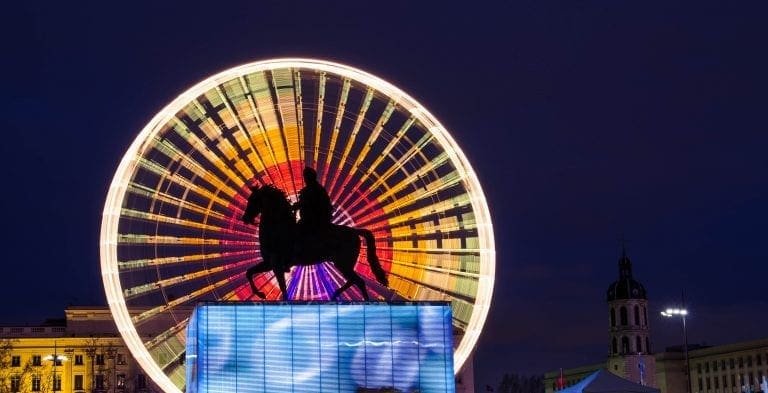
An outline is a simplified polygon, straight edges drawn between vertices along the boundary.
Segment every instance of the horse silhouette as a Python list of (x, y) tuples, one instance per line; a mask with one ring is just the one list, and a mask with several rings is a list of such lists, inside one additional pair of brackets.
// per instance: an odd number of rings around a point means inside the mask
[(256, 288), (253, 277), (271, 270), (276, 277), (283, 299), (287, 299), (286, 284), (284, 274), (293, 266), (308, 266), (330, 260), (347, 281), (332, 294), (333, 301), (344, 291), (354, 285), (360, 290), (365, 300), (370, 300), (365, 282), (354, 270), (360, 251), (360, 236), (366, 240), (367, 259), (377, 282), (388, 286), (388, 280), (376, 254), (375, 240), (371, 231), (339, 225), (329, 225), (326, 230), (308, 236), (300, 235), (291, 205), (283, 191), (270, 185), (259, 186), (251, 187), (251, 192), (242, 219), (246, 224), (255, 224), (255, 218), (261, 215), (258, 227), (260, 250), (263, 261), (247, 270), (246, 275), (254, 295), (264, 299), (265, 295)]

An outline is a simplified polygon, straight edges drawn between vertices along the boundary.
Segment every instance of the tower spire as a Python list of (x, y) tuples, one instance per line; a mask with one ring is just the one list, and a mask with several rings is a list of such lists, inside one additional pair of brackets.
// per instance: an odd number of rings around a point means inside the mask
[(621, 256), (619, 260), (619, 279), (627, 279), (632, 277), (632, 271), (631, 262), (627, 254), (626, 249), (626, 245), (627, 241), (623, 233), (620, 236), (619, 240), (621, 244), (622, 252)]

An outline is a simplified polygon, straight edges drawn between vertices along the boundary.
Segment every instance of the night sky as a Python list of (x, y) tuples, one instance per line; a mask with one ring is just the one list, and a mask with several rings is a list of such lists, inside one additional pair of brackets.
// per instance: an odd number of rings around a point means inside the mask
[(131, 141), (155, 113), (183, 91), (209, 75), (246, 62), (284, 56), (317, 57), (356, 66), (394, 83), (425, 105), (446, 126), (464, 150), (483, 183), (494, 221), (497, 249), (497, 277), (493, 304), (476, 356), (477, 385), (496, 384), (502, 372), (536, 373), (602, 361), (608, 350), (606, 288), (618, 276), (619, 238), (625, 236), (635, 275), (649, 290), (653, 346), (658, 350), (681, 340), (679, 324), (659, 317), (657, 312), (686, 294), (690, 310), (689, 333), (692, 342), (718, 344), (765, 337), (768, 324), (768, 165), (766, 3), (726, 2), (722, 4), (624, 2), (543, 4), (535, 1), (487, 3), (311, 2), (269, 2), (240, 7), (217, 2), (119, 6), (106, 2), (30, 2), (3, 7), (0, 112), (2, 180), (1, 324), (33, 322), (62, 315), (65, 305), (105, 304), (98, 264), (99, 226), (107, 189), (119, 161)]

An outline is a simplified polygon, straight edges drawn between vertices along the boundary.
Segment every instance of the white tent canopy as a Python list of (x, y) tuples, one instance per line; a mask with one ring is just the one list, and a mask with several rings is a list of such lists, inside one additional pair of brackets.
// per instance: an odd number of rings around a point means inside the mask
[(659, 389), (638, 384), (618, 376), (604, 369), (601, 369), (588, 376), (578, 383), (562, 390), (557, 391), (557, 393), (660, 393)]

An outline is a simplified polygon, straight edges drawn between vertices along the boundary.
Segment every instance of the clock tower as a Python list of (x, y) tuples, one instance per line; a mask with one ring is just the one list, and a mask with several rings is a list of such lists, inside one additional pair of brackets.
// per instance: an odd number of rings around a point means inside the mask
[(655, 375), (655, 360), (652, 353), (648, 320), (648, 304), (646, 291), (643, 285), (633, 278), (631, 261), (623, 247), (621, 256), (618, 263), (618, 279), (609, 286), (607, 292), (607, 299), (609, 318), (609, 357), (607, 363), (608, 370), (619, 376), (647, 386), (656, 386)]

